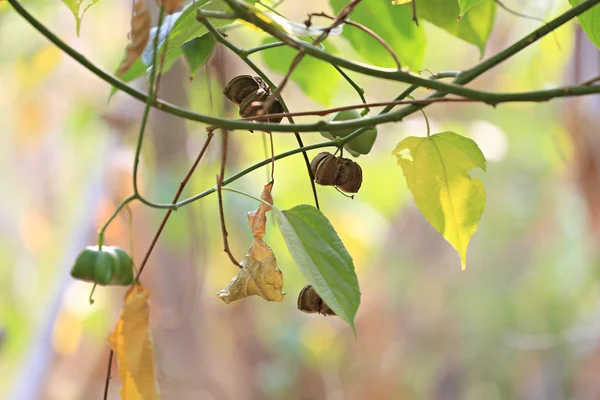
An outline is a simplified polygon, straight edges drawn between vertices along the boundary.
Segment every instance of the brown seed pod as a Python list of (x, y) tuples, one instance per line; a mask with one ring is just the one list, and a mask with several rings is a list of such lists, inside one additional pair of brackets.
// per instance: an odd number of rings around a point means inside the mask
[(336, 186), (341, 190), (348, 193), (356, 193), (360, 189), (362, 182), (362, 169), (357, 163), (349, 159), (343, 158), (337, 158), (329, 152), (322, 152), (313, 158), (311, 165), (311, 169), (316, 183), (325, 186)]
[[(260, 115), (261, 107), (251, 105), (256, 102), (264, 102), (272, 93), (267, 84), (259, 77), (253, 77), (249, 75), (241, 75), (232, 79), (225, 88), (223, 92), (228, 99), (240, 107), (239, 115), (245, 118)], [(275, 100), (266, 114), (276, 114), (285, 112), (279, 100)], [(281, 116), (276, 118), (270, 118), (265, 121), (278, 123), (282, 120)]]
[(312, 170), (315, 182), (321, 185), (328, 186), (335, 185), (338, 173), (338, 159), (330, 153), (326, 152), (322, 152), (315, 157), (311, 163), (311, 170)]
[(336, 315), (334, 311), (328, 306), (314, 290), (311, 285), (306, 285), (301, 291), (299, 295), (297, 305), (299, 310), (306, 313), (318, 313), (324, 315)]
[(340, 164), (340, 169), (339, 178), (336, 183), (338, 188), (343, 191), (349, 193), (357, 193), (361, 186), (362, 182), (362, 170), (359, 164), (351, 160), (347, 159), (341, 159), (345, 162)]
[(269, 94), (268, 92), (261, 88), (260, 88), (244, 98), (240, 105), (240, 109), (239, 114), (242, 118), (256, 116), (261, 109), (261, 106), (253, 106), (253, 102), (264, 102), (268, 98)]
[(255, 92), (260, 88), (262, 81), (261, 79), (259, 83), (256, 79), (249, 75), (241, 75), (236, 77), (235, 77), (228, 83), (223, 92), (228, 99), (237, 105), (240, 105), (244, 99), (250, 95)]

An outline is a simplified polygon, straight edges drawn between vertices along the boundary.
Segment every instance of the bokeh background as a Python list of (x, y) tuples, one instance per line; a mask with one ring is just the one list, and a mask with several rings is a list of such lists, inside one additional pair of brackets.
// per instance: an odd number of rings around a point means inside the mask
[[(303, 314), (296, 309), (296, 296), (306, 282), (295, 265), (269, 215), (267, 239), (285, 276), (286, 301), (272, 304), (256, 297), (226, 305), (215, 296), (237, 272), (223, 252), (215, 195), (174, 212), (144, 273), (143, 282), (152, 292), (151, 315), (160, 385), (165, 399), (583, 399), (600, 399), (600, 262), (597, 249), (600, 242), (600, 100), (599, 96), (520, 105), (439, 104), (426, 108), (435, 131), (452, 130), (475, 139), (489, 160), (488, 173), (480, 174), (487, 189), (487, 206), (469, 249), (467, 271), (461, 271), (458, 255), (425, 221), (414, 205), (391, 150), (405, 136), (426, 134), (423, 120), (418, 114), (400, 123), (381, 126), (374, 152), (359, 159), (364, 175), (363, 187), (353, 201), (330, 188), (318, 187), (323, 210), (335, 226), (354, 259), (362, 291), (362, 303), (356, 319), (358, 339), (339, 318)], [(108, 102), (110, 88), (43, 38), (5, 3), (0, 3), (0, 393), (0, 399), (101, 399), (108, 355), (107, 338), (122, 307), (125, 288), (98, 288), (93, 306), (87, 304), (91, 285), (73, 280), (68, 271), (81, 248), (95, 242), (96, 232), (121, 200), (131, 193), (131, 164), (143, 104), (119, 92)], [(580, 82), (600, 74), (600, 54), (573, 21), (475, 81), (471, 87), (502, 91), (524, 91)], [(131, 1), (103, 0), (88, 10), (77, 38), (73, 16), (60, 1), (29, 0), (22, 3), (60, 37), (106, 71), (116, 69), (126, 45)], [(206, 127), (152, 110), (141, 170), (143, 194), (157, 201), (169, 202), (203, 142)], [(226, 81), (249, 70), (227, 50), (219, 47), (208, 64), (190, 81), (188, 65), (181, 59), (163, 78), (159, 97), (203, 113), (233, 117), (237, 112), (220, 93)], [(467, 68), (480, 61), (479, 50), (427, 23), (428, 47), (425, 67), (434, 72)], [(281, 209), (313, 201), (301, 155), (277, 161), (274, 200)], [(240, 259), (252, 241), (245, 213), (256, 208), (254, 201), (231, 193), (224, 193), (230, 245)], [(260, 133), (232, 132), (227, 176), (265, 158), (264, 139)], [(494, 54), (541, 24), (499, 10), (486, 55)], [(135, 204), (132, 208), (133, 254), (139, 264), (164, 213)], [(185, 192), (189, 196), (213, 185), (220, 158), (218, 139), (211, 147)], [(568, 8), (567, 0), (505, 1), (506, 6), (547, 20)], [(352, 75), (365, 88), (368, 101), (386, 101), (396, 96), (405, 86)], [(291, 18), (302, 21), (308, 11), (329, 11), (325, 0), (285, 1), (279, 9)], [(107, 230), (107, 243), (129, 248), (129, 219), (124, 212)], [(267, 179), (268, 169), (259, 169), (231, 185), (258, 196)], [(306, 98), (293, 82), (283, 92), (292, 111), (324, 107)], [(258, 45), (266, 36), (241, 27), (227, 32), (243, 48)], [(329, 106), (359, 102), (355, 93), (343, 82)], [(278, 153), (295, 147), (294, 136), (277, 133), (274, 145)], [(343, 56), (360, 59), (340, 37), (332, 41)], [(109, 398), (117, 399), (120, 384), (114, 364)], [(303, 134), (306, 144), (324, 140), (319, 134)]]

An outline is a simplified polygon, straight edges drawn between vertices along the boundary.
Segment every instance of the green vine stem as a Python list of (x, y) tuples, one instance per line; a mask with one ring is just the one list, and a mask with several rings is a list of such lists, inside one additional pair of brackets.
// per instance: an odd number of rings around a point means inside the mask
[(116, 217), (122, 209), (132, 201), (138, 198), (134, 193), (128, 197), (121, 202), (117, 207), (113, 213), (105, 223), (99, 231), (98, 236), (98, 246), (101, 251), (104, 242), (104, 236), (106, 230), (110, 224)]
[(148, 201), (142, 196), (140, 194), (138, 186), (138, 172), (141, 150), (152, 103), (156, 96), (155, 90), (158, 65), (157, 66), (159, 49), (159, 33), (163, 23), (165, 14), (165, 10), (161, 6), (159, 15), (157, 33), (155, 36), (153, 46), (153, 64), (151, 68), (149, 82), (149, 92), (142, 116), (140, 128), (136, 146), (133, 170), (133, 187), (136, 198), (146, 205), (153, 207), (155, 203)]
[[(239, 194), (249, 198), (255, 200), (268, 206), (268, 207), (275, 208), (277, 207), (272, 206), (274, 205), (267, 202), (262, 199), (237, 189), (229, 187), (221, 187), (221, 190)], [(213, 187), (214, 191), (217, 191), (217, 186)]]
[[(556, 97), (577, 96), (600, 93), (600, 86), (579, 85), (539, 91), (516, 93), (495, 93), (475, 90), (456, 86), (469, 82), (484, 72), (507, 59), (550, 32), (599, 3), (600, 0), (585, 0), (498, 54), (466, 71), (452, 85), (436, 82), (401, 71), (380, 69), (370, 67), (344, 60), (315, 48), (308, 46), (307, 53), (321, 59), (337, 64), (342, 67), (372, 76), (415, 84), (421, 87), (435, 89), (444, 94), (453, 94), (478, 100), (491, 105), (509, 101), (546, 101)], [(192, 112), (155, 98), (150, 105), (167, 113), (191, 120), (232, 130), (262, 130), (272, 132), (313, 132), (321, 130), (339, 130), (356, 129), (388, 122), (398, 122), (407, 115), (405, 110), (343, 123), (329, 124), (323, 121), (311, 124), (297, 124), (293, 126), (270, 123), (257, 124), (250, 122), (214, 117)], [(62, 41), (20, 5), (19, 0), (6, 0), (15, 10), (37, 30), (58, 47), (91, 72), (117, 89), (125, 92), (141, 101), (147, 101), (147, 95), (131, 87), (122, 81), (100, 69), (71, 47)], [(409, 107), (407, 111), (416, 112), (419, 108)], [(306, 45), (300, 42), (292, 47)], [(277, 36), (282, 34), (277, 30)]]

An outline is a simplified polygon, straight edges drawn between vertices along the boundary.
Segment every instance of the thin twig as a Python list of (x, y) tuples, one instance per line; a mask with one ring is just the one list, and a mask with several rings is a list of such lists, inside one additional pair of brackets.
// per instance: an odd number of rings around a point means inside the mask
[(267, 134), (269, 135), (271, 152), (271, 159), (272, 161), (271, 166), (272, 164), (271, 171), (271, 181), (274, 182), (275, 158), (274, 160), (275, 155), (274, 146), (274, 141), (272, 133), (268, 132)]
[[(275, 101), (275, 100), (279, 98), (283, 89), (289, 80), (292, 73), (302, 60), (304, 58), (305, 52), (303, 48), (298, 49), (298, 53), (293, 60), (286, 74), (280, 83), (263, 104), (263, 113), (267, 113)], [(323, 33), (312, 42), (312, 46), (316, 46), (327, 38), (331, 30), (343, 23), (347, 17), (362, 0), (352, 0), (349, 4), (344, 7), (333, 20), (333, 22), (327, 27), (323, 29)], [(310, 25), (310, 15), (309, 17), (309, 21), (306, 22), (307, 26)]]
[(221, 153), (222, 151), (220, 174), (216, 176), (216, 183), (218, 202), (220, 219), (224, 251), (234, 265), (242, 269), (243, 268), (233, 255), (229, 247), (228, 240), (228, 234), (225, 221), (221, 187), (223, 182), (227, 156), (227, 150), (228, 136), (227, 131), (222, 129), (222, 146)]
[(103, 400), (107, 400), (108, 396), (108, 392), (111, 376), (111, 370), (114, 353), (112, 349), (111, 349), (109, 354), (107, 370), (106, 375), (104, 391)]
[(600, 76), (596, 76), (598, 77), (593, 78), (582, 83), (581, 86), (588, 86), (600, 81)]
[[(389, 53), (393, 59), (396, 65), (399, 70), (402, 68), (399, 60), (392, 47), (380, 36), (375, 32), (366, 26), (352, 20), (344, 19), (342, 22), (360, 29), (366, 33), (371, 36), (381, 44)], [(312, 13), (308, 16), (317, 16), (335, 20), (334, 17), (323, 12), (318, 13)]]
[[(246, 117), (242, 120), (255, 120), (260, 121), (272, 118), (283, 118), (291, 116), (297, 117), (304, 116), (323, 116), (337, 112), (362, 108), (367, 107), (381, 107), (391, 105), (430, 104), (435, 103), (481, 103), (480, 101), (464, 98), (435, 98), (431, 99), (424, 99), (392, 101), (382, 102), (364, 103), (319, 110), (304, 111), (284, 113), (276, 113), (265, 115)], [(544, 101), (542, 98), (538, 101)]]
[(413, 0), (412, 3), (412, 20), (415, 22), (416, 26), (419, 26), (417, 12), (416, 0)]

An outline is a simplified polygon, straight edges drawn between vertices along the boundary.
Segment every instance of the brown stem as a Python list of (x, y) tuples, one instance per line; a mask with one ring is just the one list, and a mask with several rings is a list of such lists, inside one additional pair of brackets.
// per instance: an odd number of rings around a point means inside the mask
[[(173, 199), (172, 203), (176, 203), (200, 161), (203, 156), (204, 155), (213, 136), (213, 132), (209, 131), (205, 142), (201, 150), (184, 179), (182, 180), (178, 189)], [(173, 210), (169, 209), (166, 213), (145, 255), (135, 279), (136, 283), (137, 282), (158, 240)]]
[(222, 235), (224, 247), (224, 251), (229, 257), (232, 263), (243, 270), (243, 268), (235, 258), (230, 250), (227, 237), (228, 237), (225, 220), (221, 186), (224, 178), (227, 155), (228, 134), (226, 130), (221, 129), (222, 135), (222, 156), (221, 161), (220, 174), (216, 176), (216, 181), (218, 201)]
[[(375, 32), (369, 28), (357, 22), (345, 19), (343, 23), (353, 26), (363, 31), (374, 38), (376, 40), (386, 49), (394, 60), (398, 69), (401, 69), (401, 64), (399, 60), (392, 47), (380, 36)], [(311, 16), (318, 16), (334, 20), (334, 17), (323, 12), (319, 13), (314, 13), (308, 14)], [(413, 0), (413, 5), (415, 4)]]
[(419, 26), (417, 12), (416, 0), (413, 0), (412, 3), (412, 19), (415, 23), (418, 27)]
[(106, 375), (104, 391), (103, 400), (107, 400), (108, 396), (109, 382), (110, 384), (111, 374), (111, 370), (114, 353), (112, 349), (111, 348), (108, 360), (108, 365)]

